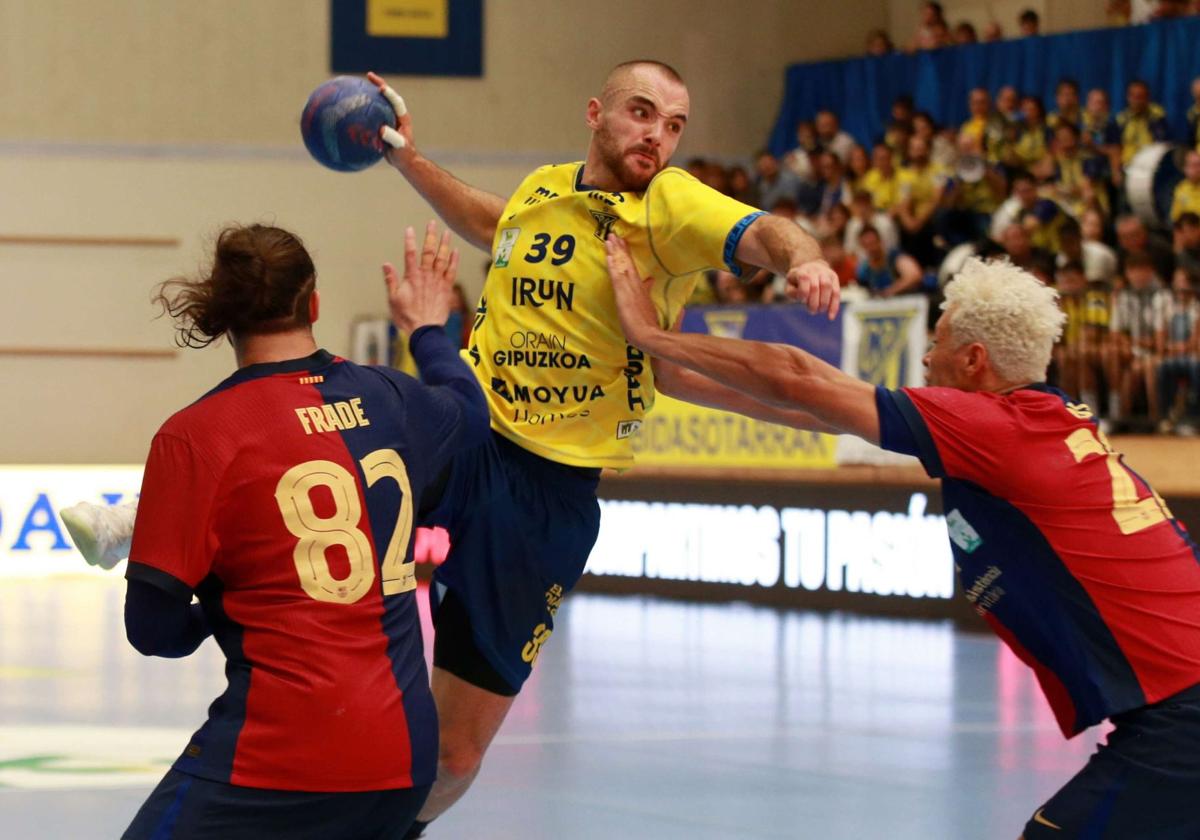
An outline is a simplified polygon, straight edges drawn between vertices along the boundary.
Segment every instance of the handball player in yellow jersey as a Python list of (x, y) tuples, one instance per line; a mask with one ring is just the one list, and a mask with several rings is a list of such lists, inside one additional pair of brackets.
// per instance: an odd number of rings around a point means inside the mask
[(592, 137), (585, 161), (537, 168), (508, 199), (466, 185), (422, 155), (415, 144), (411, 117), (402, 99), (377, 75), (368, 76), (397, 109), (397, 127), (383, 129), (389, 160), (457, 234), (493, 257), (465, 353), (489, 401), (494, 436), (490, 444), (457, 456), (446, 482), (442, 505), (425, 519), (450, 531), (452, 551), (434, 577), (435, 647), (432, 683), (440, 718), (439, 776), (411, 837), (463, 795), (553, 627), (559, 603), (581, 576), (600, 524), (595, 491), (601, 469), (633, 466), (631, 442), (656, 392), (777, 422), (788, 423), (790, 412), (765, 406), (700, 374), (648, 359), (623, 336), (606, 267), (605, 240), (613, 232), (627, 241), (642, 275), (654, 277), (652, 297), (663, 326), (674, 325), (702, 270), (719, 267), (739, 275), (750, 265), (786, 275), (792, 295), (815, 311), (837, 315), (839, 283), (814, 240), (792, 222), (765, 214), (706, 187), (682, 170), (668, 166), (689, 118), (688, 89), (675, 69), (656, 61), (635, 61), (616, 66), (585, 111)]

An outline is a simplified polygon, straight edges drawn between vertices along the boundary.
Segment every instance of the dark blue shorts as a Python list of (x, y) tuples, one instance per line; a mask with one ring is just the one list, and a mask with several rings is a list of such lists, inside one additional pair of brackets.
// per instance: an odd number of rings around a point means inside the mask
[(1037, 811), (1024, 830), (1025, 840), (1130, 840), (1137, 837), (1158, 840), (1195, 840), (1200, 837), (1200, 684), (1150, 706), (1113, 716), (1114, 729), (1081, 771)]
[[(452, 591), (465, 612), (477, 651), (515, 694), (527, 679), (541, 650), (553, 631), (555, 614), (565, 593), (579, 581), (598, 534), (600, 514), (596, 493), (600, 471), (564, 465), (538, 457), (494, 432), (489, 442), (455, 456), (442, 500), (428, 522), (446, 527), (452, 544), (446, 560), (435, 572), (431, 595), (435, 616), (446, 591)], [(489, 684), (451, 667), (447, 669), (490, 690)], [(439, 662), (435, 640), (435, 665), (446, 667), (447, 663)]]
[(429, 794), (430, 787), (360, 792), (318, 793), (261, 789), (237, 786), (193, 776), (171, 769), (148, 797), (121, 840), (261, 840), (265, 838), (286, 838), (298, 840), (402, 840)]

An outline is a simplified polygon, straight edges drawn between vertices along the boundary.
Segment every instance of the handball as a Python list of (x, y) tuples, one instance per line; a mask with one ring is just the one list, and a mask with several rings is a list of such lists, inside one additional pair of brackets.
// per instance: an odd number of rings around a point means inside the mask
[(360, 171), (378, 162), (385, 154), (385, 146), (380, 137), (380, 129), (385, 126), (394, 127), (396, 123), (395, 111), (377, 87), (361, 77), (338, 76), (319, 85), (308, 98), (300, 119), (301, 132), (306, 148), (314, 159), (327, 168), (342, 172)]

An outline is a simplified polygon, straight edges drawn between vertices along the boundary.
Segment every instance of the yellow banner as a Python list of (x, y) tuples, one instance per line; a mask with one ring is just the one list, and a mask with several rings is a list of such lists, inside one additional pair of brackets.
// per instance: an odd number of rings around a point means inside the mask
[(449, 34), (448, 13), (449, 0), (367, 0), (367, 32), (370, 37), (446, 38)]
[(831, 468), (836, 466), (836, 437), (780, 426), (667, 398), (660, 394), (632, 443), (638, 465), (752, 468), (787, 470), (801, 468)]

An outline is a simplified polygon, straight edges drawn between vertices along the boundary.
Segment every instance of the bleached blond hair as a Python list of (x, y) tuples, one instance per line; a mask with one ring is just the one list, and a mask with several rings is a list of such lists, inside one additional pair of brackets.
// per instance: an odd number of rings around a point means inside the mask
[(986, 347), (992, 368), (998, 377), (1009, 383), (1026, 383), (1043, 381), (1051, 358), (1053, 345), (1061, 334), (1066, 316), (1057, 304), (1058, 293), (1028, 272), (1014, 265), (1005, 258), (986, 261), (970, 257), (945, 289), (945, 299), (940, 307), (945, 311), (951, 336), (959, 346), (976, 342)]

